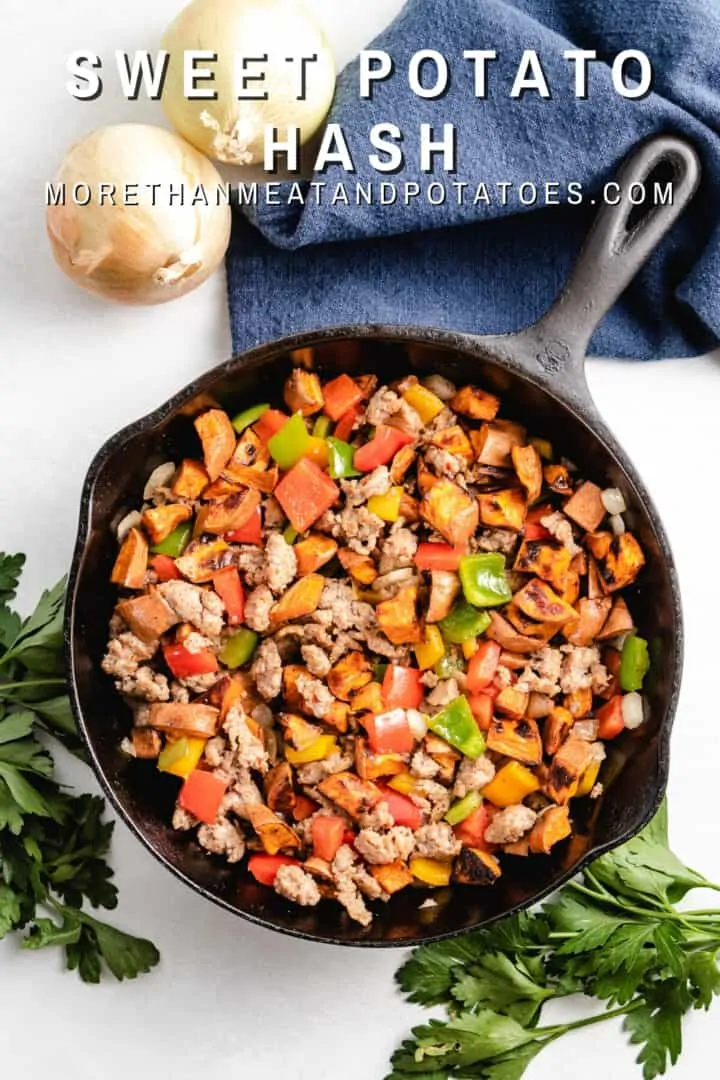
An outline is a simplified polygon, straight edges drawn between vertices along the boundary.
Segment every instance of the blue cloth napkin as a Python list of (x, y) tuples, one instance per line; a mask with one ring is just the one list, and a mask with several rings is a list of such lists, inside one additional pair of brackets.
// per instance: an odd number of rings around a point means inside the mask
[[(703, 183), (695, 201), (593, 337), (591, 352), (620, 357), (652, 358), (700, 352), (712, 347), (720, 336), (720, 78), (720, 2), (713, 0), (412, 0), (373, 45), (394, 57), (398, 75), (377, 85), (371, 101), (359, 99), (357, 61), (341, 72), (330, 120), (343, 126), (358, 169), (351, 175), (335, 164), (319, 177), (331, 191), (336, 183), (418, 182), (424, 190), (430, 181), (485, 183), (491, 192), (499, 182), (515, 182), (508, 202), (460, 206), (452, 199), (437, 207), (417, 198), (410, 206), (299, 205), (257, 206), (247, 218), (236, 211), (227, 267), (232, 334), (235, 351), (297, 331), (358, 322), (434, 325), (455, 330), (493, 333), (516, 329), (539, 318), (564, 283), (594, 214), (592, 205), (523, 208), (516, 193), (519, 182), (578, 181), (589, 195), (600, 190), (635, 143), (653, 133), (674, 132), (690, 138), (703, 158)], [(458, 170), (454, 176), (420, 174), (418, 156), (420, 123), (458, 125)], [(450, 58), (453, 76), (449, 91), (440, 100), (420, 100), (409, 89), (406, 74), (410, 56), (422, 48), (434, 48)], [(642, 102), (623, 99), (613, 90), (609, 62), (624, 48), (642, 49), (653, 60), (654, 89)], [(406, 161), (399, 175), (381, 176), (369, 166), (367, 134), (373, 123), (394, 122), (405, 132)], [(553, 93), (551, 102), (531, 93), (511, 101), (510, 89), (524, 48), (538, 51)], [(574, 71), (562, 55), (567, 48), (594, 48), (605, 63), (590, 64), (588, 99), (574, 97)], [(475, 100), (472, 65), (461, 59), (464, 49), (495, 48), (500, 58), (489, 66), (488, 100)]]

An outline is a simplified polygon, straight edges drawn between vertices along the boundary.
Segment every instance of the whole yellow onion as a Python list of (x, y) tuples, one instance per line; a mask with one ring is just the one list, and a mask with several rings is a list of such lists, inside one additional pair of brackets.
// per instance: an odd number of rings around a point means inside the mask
[[(299, 126), (301, 146), (321, 127), (334, 94), (335, 70), (331, 49), (322, 31), (295, 0), (192, 0), (168, 28), (161, 44), (171, 54), (162, 100), (166, 112), (175, 129), (204, 153), (227, 164), (244, 165), (263, 163), (265, 125), (277, 127), (279, 140), (286, 140), (289, 126)], [(197, 82), (198, 89), (217, 92), (217, 100), (187, 99), (184, 54), (191, 50), (205, 50), (218, 56), (217, 62), (197, 60), (195, 67), (213, 72), (215, 79)], [(316, 56), (316, 60), (305, 65), (304, 87), (301, 83), (300, 57)], [(267, 100), (238, 99), (241, 93), (267, 94)]]
[[(203, 282), (222, 261), (230, 238), (231, 210), (217, 195), (223, 182), (213, 164), (176, 134), (148, 124), (119, 124), (98, 129), (70, 148), (55, 178), (54, 187), (65, 186), (65, 203), (47, 207), (47, 229), (56, 262), (74, 282), (94, 293), (116, 301), (141, 304), (161, 303), (189, 292)], [(80, 203), (72, 198), (73, 191), (81, 191)]]

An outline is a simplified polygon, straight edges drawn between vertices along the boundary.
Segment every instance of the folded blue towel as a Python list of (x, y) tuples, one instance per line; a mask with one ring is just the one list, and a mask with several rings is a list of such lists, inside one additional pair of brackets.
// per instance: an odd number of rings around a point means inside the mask
[[(327, 205), (310, 198), (305, 205), (257, 206), (247, 219), (236, 211), (227, 267), (233, 344), (236, 351), (300, 330), (362, 322), (429, 325), (475, 332), (509, 332), (537, 319), (564, 283), (596, 210), (589, 204), (636, 142), (654, 133), (675, 132), (693, 141), (703, 162), (703, 183), (693, 204), (595, 334), (590, 347), (595, 354), (647, 358), (703, 352), (720, 339), (720, 111), (720, 2), (714, 0), (412, 0), (372, 46), (392, 55), (398, 74), (376, 86), (372, 100), (359, 100), (357, 61), (341, 73), (330, 119), (343, 127), (358, 170), (350, 175), (336, 164), (317, 177), (330, 193), (341, 182), (353, 193), (357, 184), (418, 183), (424, 192), (432, 180), (448, 186), (448, 201), (435, 207), (418, 197), (408, 205)], [(457, 173), (425, 176), (418, 167), (419, 124), (458, 126)], [(439, 100), (421, 100), (410, 91), (406, 74), (413, 52), (433, 47), (450, 60), (453, 82)], [(654, 65), (653, 91), (641, 101), (621, 98), (612, 87), (610, 63), (625, 48), (644, 50)], [(374, 123), (396, 123), (405, 134), (405, 164), (396, 175), (380, 175), (369, 166), (368, 132)], [(542, 188), (546, 181), (580, 182), (588, 196), (582, 205), (522, 206), (517, 186), (526, 180)], [(509, 94), (524, 49), (537, 50), (553, 95), (550, 102), (531, 92), (514, 101)], [(463, 50), (496, 48), (499, 59), (488, 67), (488, 100), (475, 100), (473, 66), (462, 58)], [(595, 49), (602, 62), (590, 64), (587, 99), (575, 98), (574, 70), (562, 54), (568, 48)], [(472, 194), (482, 182), (494, 196), (500, 183), (513, 182), (507, 201), (458, 203), (453, 183), (466, 182)]]

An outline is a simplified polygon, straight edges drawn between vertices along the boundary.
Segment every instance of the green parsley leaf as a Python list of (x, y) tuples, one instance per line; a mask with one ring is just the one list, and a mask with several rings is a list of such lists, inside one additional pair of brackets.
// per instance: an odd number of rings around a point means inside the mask
[(0, 552), (0, 603), (6, 604), (15, 597), (16, 591), (25, 561), (25, 556), (21, 554), (8, 555)]
[(483, 956), (474, 963), (470, 969), (457, 975), (452, 990), (453, 996), (467, 1009), (476, 1006), (489, 1008), (507, 1014), (524, 1026), (530, 1025), (536, 1017), (544, 1001), (555, 996), (554, 990), (536, 983), (518, 961), (514, 962), (506, 955), (496, 953)]

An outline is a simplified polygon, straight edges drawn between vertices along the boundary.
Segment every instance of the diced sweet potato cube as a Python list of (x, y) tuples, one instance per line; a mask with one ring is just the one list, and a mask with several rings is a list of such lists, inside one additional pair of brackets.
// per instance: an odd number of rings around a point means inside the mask
[(327, 676), (328, 687), (335, 697), (347, 702), (351, 700), (353, 694), (371, 682), (373, 677), (371, 665), (363, 652), (357, 651), (351, 651), (339, 660), (331, 669)]
[(481, 849), (463, 846), (454, 864), (453, 879), (456, 883), (474, 885), (492, 885), (500, 878), (502, 871), (499, 863), (493, 855)]
[(483, 525), (494, 528), (508, 529), (514, 531), (521, 531), (525, 521), (527, 510), (527, 505), (523, 492), (513, 489), (507, 489), (491, 493), (480, 495), (478, 499), (480, 514), (480, 519)]
[(397, 645), (418, 643), (422, 638), (422, 630), (416, 611), (418, 592), (417, 585), (402, 587), (394, 597), (377, 605), (376, 614), (380, 627), (390, 641)]
[(504, 614), (507, 619), (520, 634), (536, 638), (538, 642), (549, 641), (557, 632), (557, 626), (552, 623), (540, 623), (531, 619), (511, 602), (504, 609)]
[(588, 568), (588, 562), (586, 553), (580, 550), (572, 559), (570, 566), (571, 571), (577, 574), (581, 577), (587, 574)]
[(454, 411), (472, 419), (489, 421), (494, 420), (500, 407), (500, 399), (494, 395), (473, 386), (464, 386), (451, 398), (450, 407)]
[(275, 627), (282, 623), (308, 615), (317, 609), (326, 580), (321, 574), (310, 574), (301, 578), (290, 587), (271, 608), (269, 616), (271, 625)]
[(470, 442), (462, 427), (458, 425), (453, 425), (442, 429), (432, 436), (430, 440), (431, 444), (470, 463), (474, 458), (474, 453)]
[(564, 636), (571, 645), (586, 646), (595, 641), (602, 630), (610, 611), (611, 602), (609, 597), (594, 599), (583, 598), (578, 602), (577, 609), (579, 617), (576, 621), (567, 623), (563, 629)]
[(282, 713), (279, 717), (279, 721), (283, 729), (285, 740), (295, 749), (299, 751), (305, 750), (315, 742), (323, 732), (321, 728), (299, 715), (287, 713)]
[(338, 543), (333, 539), (318, 533), (312, 533), (305, 539), (295, 544), (294, 549), (296, 557), (298, 575), (302, 576), (313, 573), (329, 562), (335, 555), (338, 550)]
[(523, 717), (527, 708), (529, 697), (528, 693), (518, 690), (513, 686), (507, 686), (502, 689), (495, 699), (494, 707), (497, 712), (502, 713), (514, 719), (519, 719)]
[(148, 642), (156, 641), (159, 637), (179, 622), (178, 616), (161, 595), (155, 589), (145, 594), (122, 601), (116, 607), (117, 612), (127, 624), (132, 632), (143, 641)]
[(357, 818), (362, 814), (372, 810), (382, 799), (382, 794), (375, 784), (370, 781), (365, 780), (350, 772), (340, 772), (327, 777), (318, 784), (318, 788), (321, 794), (341, 808), (352, 818)]
[(418, 500), (408, 494), (407, 491), (403, 490), (400, 501), (399, 512), (399, 517), (403, 519), (406, 523), (413, 523), (420, 520), (420, 504)]
[(331, 704), (323, 717), (323, 723), (328, 726), (332, 727), (341, 734), (347, 732), (349, 724), (348, 718), (350, 709), (349, 705), (345, 702), (338, 700), (334, 700)]
[(572, 561), (572, 556), (562, 542), (554, 538), (534, 540), (524, 540), (518, 552), (513, 569), (522, 573), (530, 573), (548, 582), (559, 591), (561, 590)]
[(355, 581), (361, 584), (369, 585), (373, 583), (378, 575), (377, 567), (370, 556), (363, 555), (348, 548), (338, 550), (338, 558), (342, 566)]
[(549, 767), (545, 790), (547, 796), (560, 805), (566, 805), (575, 794), (581, 777), (592, 760), (595, 752), (592, 743), (570, 737), (560, 748), (555, 755)]
[(296, 795), (294, 791), (292, 769), (288, 761), (283, 761), (271, 769), (264, 778), (264, 791), (266, 800), (270, 809), (276, 812), (291, 815), (294, 808)]
[(382, 695), (382, 687), (380, 683), (372, 681), (365, 686), (354, 695), (351, 701), (351, 707), (353, 712), (364, 712), (381, 713), (385, 711), (384, 701)]
[(485, 633), (487, 638), (497, 641), (503, 649), (514, 654), (524, 654), (536, 652), (538, 648), (538, 638), (523, 634), (515, 630), (511, 623), (496, 611), (489, 611), (491, 623)]
[(329, 884), (333, 882), (333, 877), (330, 863), (318, 856), (312, 855), (303, 862), (303, 868), (306, 872), (317, 878), (321, 881)]
[(211, 689), (211, 699), (209, 703), (215, 705), (220, 708), (221, 721), (224, 721), (230, 709), (238, 705), (249, 716), (256, 707), (263, 702), (258, 692), (253, 678), (249, 671), (236, 671), (232, 675), (220, 679)]
[(394, 862), (370, 867), (370, 872), (387, 894), (392, 895), (413, 883), (413, 877), (406, 864), (398, 860)]
[(182, 504), (168, 504), (148, 509), (142, 513), (142, 525), (153, 543), (157, 544), (164, 540), (181, 524), (189, 520), (192, 516), (192, 511), (189, 506)]
[(530, 834), (529, 840), (530, 850), (535, 854), (548, 854), (557, 843), (571, 835), (571, 826), (568, 808), (564, 806), (557, 806), (549, 809), (540, 815)]
[(227, 478), (222, 475), (219, 479), (208, 485), (203, 493), (203, 499), (207, 501), (222, 499), (230, 495), (240, 492), (242, 488), (249, 486)]
[(273, 855), (284, 849), (294, 849), (300, 847), (300, 841), (295, 831), (266, 806), (259, 804), (247, 804), (245, 810), (253, 828), (258, 835), (266, 852)]
[(580, 591), (580, 579), (578, 574), (570, 570), (566, 574), (562, 582), (561, 586), (557, 591), (560, 598), (572, 607), (574, 607), (578, 599)]
[(522, 611), (531, 618), (539, 622), (549, 622), (560, 625), (577, 618), (577, 612), (551, 589), (549, 585), (538, 578), (534, 578), (518, 592), (514, 595), (513, 602)]
[(271, 458), (267, 446), (250, 426), (246, 429), (238, 440), (232, 456), (226, 468), (231, 469), (237, 466), (263, 471), (269, 466)]
[(396, 775), (406, 770), (407, 766), (406, 760), (402, 755), (389, 753), (385, 754), (375, 754), (368, 747), (367, 740), (358, 736), (355, 739), (355, 763), (358, 774), (364, 780), (374, 780), (384, 776)]
[(402, 483), (408, 471), (414, 463), (417, 456), (415, 448), (412, 444), (408, 444), (400, 449), (393, 458), (390, 468), (390, 475), (392, 482), (396, 485)]
[(517, 425), (508, 425), (500, 420), (495, 422), (482, 424), (480, 428), (470, 432), (470, 437), (477, 462), (484, 465), (496, 467), (511, 467), (512, 463), (511, 453), (513, 446), (523, 445), (525, 441), (525, 431)]
[(184, 459), (176, 473), (171, 490), (175, 496), (181, 498), (196, 499), (200, 497), (211, 480), (201, 462), (191, 459)]
[(224, 540), (218, 539), (207, 542), (194, 541), (189, 545), (184, 554), (175, 560), (175, 564), (185, 578), (196, 584), (208, 582), (218, 570), (228, 565), (230, 547)]
[(436, 570), (431, 572), (431, 583), (430, 598), (426, 618), (427, 623), (436, 623), (448, 615), (461, 589), (459, 575), (452, 571), (440, 571)]
[(593, 695), (591, 688), (582, 688), (566, 695), (563, 700), (563, 705), (571, 714), (576, 719), (580, 719), (588, 715), (591, 712)]
[(607, 592), (614, 592), (631, 584), (645, 564), (645, 558), (639, 543), (631, 533), (626, 533), (613, 538), (610, 548), (600, 570), (602, 581)]
[(246, 488), (228, 495), (224, 499), (216, 500), (204, 506), (198, 515), (197, 524), (197, 534), (208, 533), (219, 535), (232, 530), (241, 529), (255, 513), (261, 502), (261, 496), (259, 491), (251, 488)]
[(297, 368), (293, 370), (285, 383), (283, 396), (286, 404), (291, 413), (299, 412), (304, 416), (310, 416), (322, 410), (324, 403), (324, 399), (319, 377), (316, 373)]
[(479, 518), (479, 508), (477, 502), (456, 484), (449, 480), (440, 480), (427, 491), (422, 500), (420, 510), (422, 517), (450, 543), (454, 545), (466, 543), (474, 533), (477, 527)]
[(488, 749), (528, 765), (539, 765), (542, 760), (542, 742), (537, 723), (530, 719), (521, 719), (517, 720), (492, 718), (487, 736)]
[(541, 459), (537, 451), (532, 445), (522, 447), (514, 445), (511, 450), (511, 459), (519, 480), (526, 492), (528, 502), (533, 503), (540, 497), (543, 483), (543, 471)]
[(594, 532), (600, 525), (607, 513), (601, 498), (602, 493), (600, 488), (590, 481), (586, 481), (577, 489), (565, 505), (563, 512), (587, 532)]
[(632, 616), (624, 599), (618, 595), (614, 600), (609, 614), (606, 621), (597, 637), (600, 642), (634, 630), (634, 624)]
[(507, 843), (502, 846), (502, 850), (505, 854), (517, 857), (527, 857), (530, 853), (530, 849), (529, 840), (523, 838), (513, 843)]
[(132, 730), (131, 737), (132, 745), (135, 757), (139, 759), (157, 759), (162, 748), (162, 740), (159, 734), (154, 730), (150, 728), (137, 727)]
[(423, 459), (418, 460), (416, 473), (418, 489), (422, 495), (426, 495), (432, 487), (440, 483), (441, 479), (434, 474), (430, 469), (425, 466)]
[(111, 583), (130, 589), (142, 589), (144, 586), (149, 554), (148, 544), (142, 532), (137, 528), (131, 528), (123, 542), (111, 573)]
[(554, 492), (561, 495), (570, 495), (572, 492), (572, 483), (568, 469), (564, 466), (559, 464), (546, 465), (543, 471), (545, 483)]
[(211, 409), (195, 418), (194, 425), (202, 444), (205, 468), (211, 481), (216, 480), (231, 457), (235, 449), (236, 443), (236, 436), (229, 417), (222, 409)]
[(607, 555), (613, 539), (613, 535), (610, 531), (590, 532), (585, 537), (585, 543), (592, 556), (597, 560), (603, 560)]
[(301, 712), (305, 709), (304, 701), (297, 688), (297, 684), (298, 680), (301, 675), (309, 675), (308, 669), (302, 665), (294, 664), (283, 666), (283, 694), (287, 707), (294, 711)]
[(560, 706), (554, 706), (543, 725), (543, 741), (545, 752), (551, 756), (555, 755), (570, 732), (575, 721), (575, 717), (567, 708)]
[(151, 704), (146, 725), (160, 731), (200, 738), (209, 738), (216, 734), (220, 715), (218, 709), (204, 704), (192, 703), (169, 702)]
[[(278, 482), (279, 476), (279, 470), (277, 466), (266, 470), (261, 470), (257, 468), (234, 464), (231, 462), (223, 472), (222, 479), (234, 484), (247, 487), (265, 494), (271, 494)], [(208, 490), (205, 496), (207, 498), (213, 497)], [(217, 480), (216, 484), (221, 482)]]
[(605, 589), (597, 562), (592, 556), (588, 556), (587, 585), (587, 593), (588, 599), (596, 599), (605, 596)]

